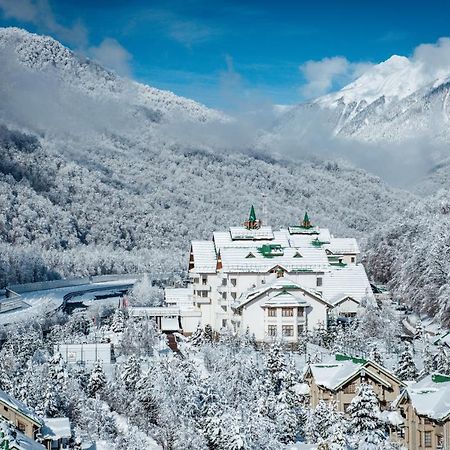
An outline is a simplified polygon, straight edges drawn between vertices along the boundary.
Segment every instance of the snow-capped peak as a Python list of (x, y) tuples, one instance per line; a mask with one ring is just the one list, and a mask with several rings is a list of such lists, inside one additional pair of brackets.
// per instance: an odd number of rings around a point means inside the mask
[(369, 104), (383, 96), (387, 103), (393, 99), (403, 99), (432, 81), (429, 74), (423, 70), (422, 63), (414, 61), (404, 56), (393, 55), (387, 60), (379, 64), (373, 66), (357, 79), (338, 91), (319, 98), (315, 101), (324, 106), (332, 106), (337, 101), (342, 99), (345, 104), (364, 101)]

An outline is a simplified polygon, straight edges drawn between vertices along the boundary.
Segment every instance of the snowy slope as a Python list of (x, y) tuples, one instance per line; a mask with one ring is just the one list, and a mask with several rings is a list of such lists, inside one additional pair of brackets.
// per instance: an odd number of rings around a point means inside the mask
[(327, 131), (330, 135), (352, 138), (358, 141), (380, 143), (404, 142), (413, 139), (423, 139), (432, 144), (445, 144), (450, 142), (450, 132), (448, 124), (450, 118), (448, 101), (450, 84), (450, 73), (440, 70), (433, 70), (418, 61), (395, 55), (386, 61), (374, 66), (357, 79), (340, 90), (291, 109), (277, 122), (276, 133), (287, 133), (294, 128), (303, 137), (311, 127), (315, 131), (318, 123), (322, 132)]
[(95, 98), (111, 99), (118, 99), (130, 108), (130, 113), (138, 113), (152, 121), (157, 121), (163, 117), (181, 116), (186, 119), (205, 121), (218, 118), (222, 115), (192, 100), (179, 97), (169, 91), (162, 91), (118, 76), (94, 62), (80, 55), (76, 54), (49, 36), (40, 36), (18, 28), (0, 28), (0, 50), (4, 52), (3, 57), (15, 58), (25, 67), (41, 74), (48, 74), (55, 77), (64, 83), (65, 87), (70, 87), (77, 91)]

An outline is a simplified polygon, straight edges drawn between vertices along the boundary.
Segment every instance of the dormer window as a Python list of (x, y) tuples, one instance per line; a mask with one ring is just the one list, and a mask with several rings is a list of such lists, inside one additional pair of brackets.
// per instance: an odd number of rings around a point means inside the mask
[(296, 252), (293, 257), (296, 258), (302, 258), (302, 255), (298, 252)]
[(254, 254), (250, 252), (246, 257), (247, 258), (255, 258), (255, 255)]

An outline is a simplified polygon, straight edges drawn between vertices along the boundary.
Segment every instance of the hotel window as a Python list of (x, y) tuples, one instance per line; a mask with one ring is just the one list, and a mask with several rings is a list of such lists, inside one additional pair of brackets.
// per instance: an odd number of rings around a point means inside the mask
[(224, 292), (222, 294), (222, 299), (226, 300), (227, 298), (227, 294), (228, 293)]
[(275, 325), (269, 325), (268, 328), (268, 335), (273, 337), (277, 335), (277, 326)]
[(293, 326), (291, 325), (283, 325), (282, 328), (282, 335), (285, 336), (293, 336)]
[(282, 316), (285, 317), (292, 317), (293, 315), (293, 308), (282, 308)]
[(222, 319), (222, 326), (224, 329), (227, 325), (227, 319)]
[(318, 287), (322, 286), (322, 278), (320, 277), (318, 277), (316, 281), (316, 286)]
[(222, 280), (222, 286), (227, 286), (227, 279), (225, 278), (223, 279)]
[(277, 316), (277, 312), (276, 308), (268, 308), (268, 316), (271, 317), (275, 317)]
[(208, 296), (208, 292), (206, 291), (201, 291), (201, 296), (203, 297), (207, 297)]
[(202, 277), (202, 285), (207, 285), (207, 278), (206, 277)]
[(351, 262), (354, 263), (355, 261), (355, 257), (351, 257)]
[(354, 383), (348, 384), (350, 385), (345, 386), (344, 391), (345, 394), (354, 394), (356, 391), (356, 385)]
[(233, 278), (231, 278), (230, 281), (232, 286), (235, 287), (236, 287), (237, 281), (237, 279)]
[(231, 297), (235, 300), (237, 295), (236, 292), (231, 292)]
[(26, 431), (26, 425), (23, 423), (19, 421), (17, 423), (17, 429), (18, 427), (19, 431), (24, 432)]
[(304, 309), (305, 308), (302, 307), (298, 308), (298, 315), (299, 317), (303, 317), (304, 315)]
[(297, 329), (298, 335), (300, 335), (304, 333), (304, 325), (298, 325)]
[(430, 431), (425, 431), (424, 434), (424, 446), (428, 448), (431, 447), (432, 447), (432, 432)]
[(9, 408), (7, 406), (3, 406), (4, 411), (7, 412), (9, 411)]

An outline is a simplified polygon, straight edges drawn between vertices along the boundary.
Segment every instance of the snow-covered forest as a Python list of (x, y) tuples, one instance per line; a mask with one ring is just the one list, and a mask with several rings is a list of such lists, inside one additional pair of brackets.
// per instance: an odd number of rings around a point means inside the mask
[[(363, 383), (349, 406), (346, 417), (336, 409), (336, 404), (321, 401), (315, 409), (309, 408), (308, 389), (302, 379), (307, 360), (318, 361), (328, 352), (333, 353), (356, 343), (382, 365), (383, 358), (402, 345), (394, 335), (396, 320), (389, 321), (389, 328), (383, 328), (379, 314), (363, 313), (351, 330), (344, 330), (337, 324), (328, 330), (305, 334), (296, 348), (287, 349), (277, 342), (257, 347), (251, 335), (238, 336), (225, 332), (215, 337), (209, 328), (200, 329), (187, 340), (179, 336), (179, 350), (175, 353), (166, 348), (166, 337), (157, 331), (154, 322), (146, 320), (136, 321), (128, 318), (125, 310), (105, 307), (101, 313), (102, 320), (92, 321), (91, 312), (49, 317), (44, 315), (3, 330), (4, 344), (1, 349), (0, 388), (22, 401), (43, 417), (69, 417), (74, 429), (73, 448), (79, 448), (80, 443), (96, 442), (110, 449), (212, 449), (223, 450), (260, 449), (279, 449), (300, 440), (325, 449), (350, 450), (399, 449), (387, 436), (388, 421), (380, 412), (378, 401), (371, 386)], [(114, 342), (115, 364), (68, 365), (54, 346), (65, 343), (100, 342)], [(399, 378), (413, 381), (419, 372), (408, 349), (394, 361)], [(420, 369), (424, 373), (435, 370), (434, 364), (439, 364), (439, 355), (429, 354), (430, 365)], [(310, 348), (322, 349), (315, 355)], [(441, 367), (449, 373), (450, 366)]]
[(53, 39), (34, 35), (15, 29), (3, 29), (0, 34), (0, 49), (3, 59), (0, 114), (0, 285), (83, 275), (150, 271), (155, 278), (169, 275), (176, 279), (183, 276), (190, 240), (210, 237), (212, 231), (241, 223), (252, 203), (262, 215), (263, 193), (266, 197), (266, 214), (263, 220), (276, 227), (297, 223), (307, 208), (314, 222), (328, 228), (336, 235), (360, 237), (367, 267), (374, 280), (389, 284), (396, 298), (408, 302), (418, 310), (429, 313), (438, 312), (446, 323), (449, 319), (448, 292), (449, 241), (446, 191), (435, 193), (445, 180), (448, 167), (444, 164), (413, 192), (392, 188), (379, 178), (344, 162), (318, 158), (293, 161), (282, 159), (275, 149), (259, 148), (254, 129), (238, 128), (232, 119), (189, 100), (120, 78), (92, 62), (74, 54)]

